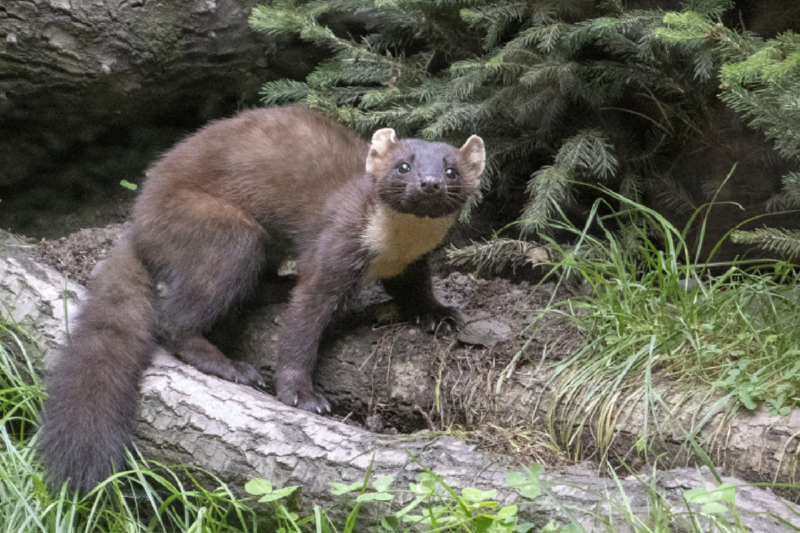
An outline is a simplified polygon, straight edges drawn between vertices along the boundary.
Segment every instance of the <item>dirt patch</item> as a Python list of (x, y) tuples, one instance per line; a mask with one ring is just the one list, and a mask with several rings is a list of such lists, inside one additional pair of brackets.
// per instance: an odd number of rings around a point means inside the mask
[(103, 228), (85, 228), (67, 236), (52, 240), (44, 239), (38, 242), (33, 252), (34, 259), (51, 266), (66, 277), (73, 281), (85, 286), (90, 278), (93, 270), (99, 261), (104, 258), (123, 233), (130, 223), (123, 224), (113, 224)]

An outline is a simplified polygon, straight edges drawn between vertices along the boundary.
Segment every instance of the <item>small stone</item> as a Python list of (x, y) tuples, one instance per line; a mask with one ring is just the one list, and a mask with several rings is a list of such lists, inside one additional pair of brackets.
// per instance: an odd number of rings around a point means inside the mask
[(457, 335), (457, 339), (465, 344), (491, 347), (498, 343), (509, 339), (512, 334), (511, 328), (506, 324), (497, 320), (485, 319), (468, 323)]
[(365, 428), (369, 431), (376, 433), (380, 433), (383, 429), (383, 425), (381, 417), (378, 413), (370, 416), (366, 418), (365, 423)]

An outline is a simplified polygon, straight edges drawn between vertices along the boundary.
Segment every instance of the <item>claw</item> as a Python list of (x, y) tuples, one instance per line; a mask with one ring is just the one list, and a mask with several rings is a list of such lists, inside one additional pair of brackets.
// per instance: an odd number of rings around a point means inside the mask
[(287, 405), (317, 414), (331, 413), (330, 405), (326, 398), (321, 394), (315, 391), (309, 385), (301, 385), (296, 387), (287, 387), (287, 389), (279, 390), (278, 395), (278, 399)]

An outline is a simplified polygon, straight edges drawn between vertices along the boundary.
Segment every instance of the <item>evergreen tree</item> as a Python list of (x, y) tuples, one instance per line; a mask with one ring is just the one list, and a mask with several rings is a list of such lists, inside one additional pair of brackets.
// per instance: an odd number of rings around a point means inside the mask
[[(666, 41), (675, 44), (686, 52), (707, 54), (712, 50), (722, 63), (719, 75), (722, 90), (721, 99), (748, 120), (750, 125), (762, 131), (772, 141), (781, 156), (796, 163), (800, 162), (800, 36), (791, 31), (765, 41), (756, 35), (747, 32), (737, 33), (713, 21), (707, 14), (689, 11), (684, 13), (671, 13), (664, 16), (665, 27), (659, 30), (659, 35)], [(739, 231), (734, 233), (734, 241), (752, 244), (793, 257), (800, 257), (800, 231), (766, 228), (753, 231)], [(771, 211), (800, 209), (800, 172), (794, 171), (784, 175), (782, 191), (769, 200), (767, 209)]]
[[(547, 231), (557, 210), (585, 205), (584, 197), (597, 194), (575, 183), (598, 183), (633, 199), (654, 198), (671, 211), (689, 213), (697, 207), (697, 200), (666, 171), (675, 157), (707, 129), (713, 115), (727, 104), (775, 140), (781, 156), (796, 159), (800, 151), (791, 133), (798, 117), (786, 111), (800, 96), (796, 86), (795, 52), (796, 37), (790, 34), (766, 43), (754, 35), (726, 28), (719, 19), (732, 5), (731, 0), (686, 0), (682, 13), (627, 9), (621, 0), (325, 0), (306, 2), (279, 0), (252, 10), (252, 27), (271, 35), (293, 34), (330, 50), (332, 55), (302, 82), (285, 80), (265, 84), (264, 103), (302, 102), (335, 117), (364, 134), (389, 125), (401, 134), (457, 142), (473, 132), (482, 135), (490, 152), (483, 188), (513, 203), (522, 197), (513, 239)], [(531, 247), (512, 241), (495, 241), (471, 250), (478, 257), (520, 262), (528, 257), (513, 254)], [(343, 13), (368, 21), (352, 35), (339, 35), (321, 22)], [(792, 172), (784, 178), (784, 190), (773, 202), (775, 207), (795, 206), (800, 195), (800, 176)], [(785, 250), (800, 251), (796, 242)], [(722, 79), (722, 100), (716, 97)], [(704, 187), (713, 193), (717, 182)], [(783, 232), (789, 243), (794, 234)]]

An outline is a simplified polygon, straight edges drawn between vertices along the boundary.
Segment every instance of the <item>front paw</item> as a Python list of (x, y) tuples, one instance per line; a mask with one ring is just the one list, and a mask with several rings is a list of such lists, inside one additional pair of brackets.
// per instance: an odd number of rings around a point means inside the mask
[(285, 386), (278, 386), (277, 397), (284, 404), (321, 415), (331, 413), (331, 406), (327, 399), (321, 394), (315, 391), (310, 384), (294, 384)]

